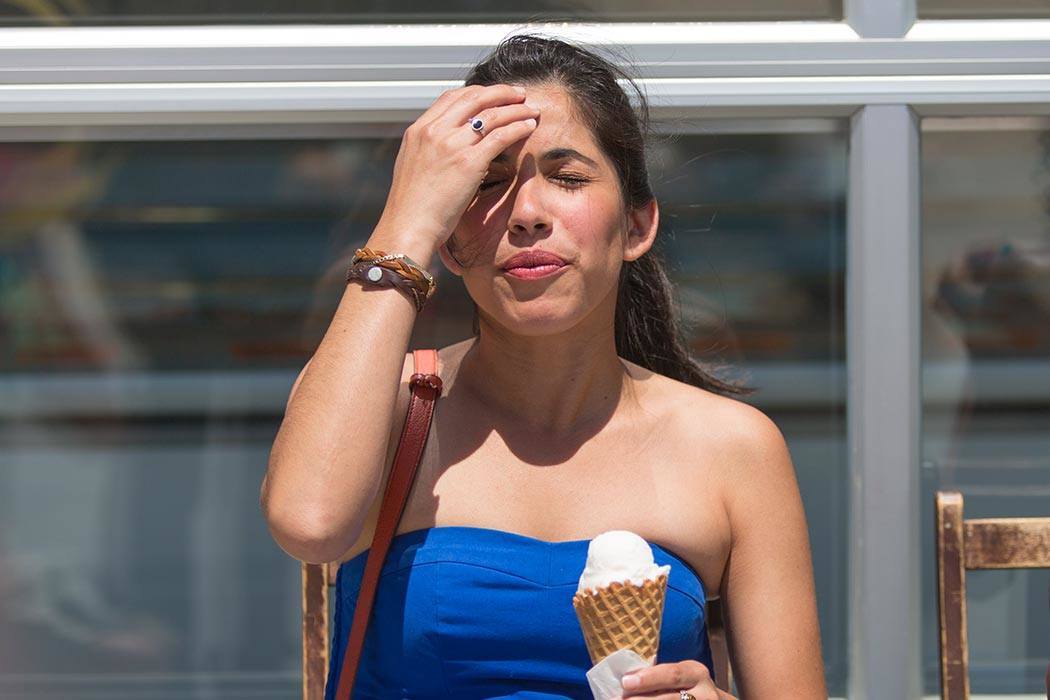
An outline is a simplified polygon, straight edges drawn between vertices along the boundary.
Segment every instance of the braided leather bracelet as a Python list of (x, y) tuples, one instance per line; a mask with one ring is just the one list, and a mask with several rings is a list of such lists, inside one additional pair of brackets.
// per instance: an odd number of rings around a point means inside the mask
[(377, 286), (395, 286), (410, 294), (419, 313), (436, 288), (436, 283), (431, 275), (407, 255), (366, 248), (357, 249), (351, 261), (346, 278), (347, 282), (357, 280)]

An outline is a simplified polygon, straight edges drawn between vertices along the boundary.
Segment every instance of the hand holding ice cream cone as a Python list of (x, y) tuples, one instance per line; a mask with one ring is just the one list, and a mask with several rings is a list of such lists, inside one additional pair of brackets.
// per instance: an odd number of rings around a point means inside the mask
[[(588, 548), (588, 555), (573, 603), (593, 666), (586, 674), (596, 700), (605, 700), (664, 690), (683, 691), (697, 700), (704, 698), (732, 698), (715, 687), (707, 667), (695, 660), (656, 665), (670, 565), (656, 566), (651, 547), (643, 538), (629, 531), (613, 530), (602, 534), (592, 540)], [(683, 679), (691, 685), (687, 690), (680, 685)]]

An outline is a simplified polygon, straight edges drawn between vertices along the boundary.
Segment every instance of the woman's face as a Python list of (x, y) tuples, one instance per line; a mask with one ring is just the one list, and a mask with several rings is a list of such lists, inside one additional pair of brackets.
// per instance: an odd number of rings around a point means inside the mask
[[(554, 334), (572, 327), (615, 291), (622, 261), (635, 259), (650, 248), (657, 224), (656, 202), (625, 220), (615, 166), (600, 150), (589, 130), (574, 117), (567, 95), (561, 89), (526, 86), (526, 102), (539, 108), (538, 125), (527, 138), (514, 143), (492, 162), (473, 202), (467, 207), (449, 243), (455, 257), (467, 267), (460, 267), (441, 247), (440, 256), (449, 270), (461, 276), (479, 311), (517, 333), (532, 335)], [(566, 264), (551, 275), (529, 279), (513, 275), (501, 267), (513, 255), (533, 248), (553, 253), (566, 260)]]

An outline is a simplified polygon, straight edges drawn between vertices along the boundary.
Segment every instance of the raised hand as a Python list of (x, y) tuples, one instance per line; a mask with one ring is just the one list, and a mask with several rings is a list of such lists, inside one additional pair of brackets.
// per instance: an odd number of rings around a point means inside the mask
[[(406, 130), (395, 162), (392, 185), (381, 219), (381, 226), (397, 230), (409, 229), (419, 235), (432, 237), (435, 250), (451, 235), (466, 209), (474, 198), (492, 160), (510, 145), (528, 136), (536, 126), (537, 108), (524, 104), (525, 88), (502, 84), (487, 86), (471, 86), (447, 90)], [(475, 132), (468, 122), (478, 116), (484, 121), (483, 133)]]

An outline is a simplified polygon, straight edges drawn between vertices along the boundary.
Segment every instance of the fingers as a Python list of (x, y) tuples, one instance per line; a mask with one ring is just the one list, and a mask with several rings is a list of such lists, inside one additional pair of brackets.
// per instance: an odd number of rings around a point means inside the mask
[[(515, 87), (505, 83), (487, 86), (474, 85), (445, 91), (428, 110), (410, 129), (416, 133), (428, 134), (433, 138), (443, 140), (468, 157), (482, 173), (492, 159), (511, 144), (525, 137), (536, 127), (539, 110), (535, 107), (524, 103), (525, 96)], [(481, 137), (470, 129), (468, 120), (479, 116), (485, 124)], [(430, 114), (440, 112), (436, 117)]]
[(536, 128), (537, 120), (533, 118), (522, 120), (515, 120), (486, 134), (484, 138), (473, 147), (473, 151), (477, 156), (480, 162), (479, 167), (483, 170), (500, 153), (506, 149), (512, 144), (524, 138)]
[[(626, 700), (630, 698), (663, 698), (678, 700), (680, 690), (685, 689), (699, 700), (717, 700), (717, 691), (707, 668), (695, 659), (676, 663), (658, 664), (629, 674), (623, 678), (624, 691), (622, 697)], [(636, 684), (630, 683), (632, 678), (637, 680)]]
[(539, 111), (536, 107), (524, 104), (516, 104), (487, 109), (475, 115), (483, 120), (484, 124), (483, 134), (487, 135), (497, 128), (515, 122), (538, 117)]
[(445, 89), (415, 121), (414, 125), (420, 130), (424, 127), (442, 120), (454, 102), (461, 99), (466, 95), (484, 89), (483, 86), (472, 85), (463, 87)]
[(437, 122), (453, 128), (466, 124), (467, 120), (487, 109), (501, 105), (516, 104), (525, 102), (525, 93), (508, 84), (496, 84), (487, 86), (470, 86), (461, 89), (458, 95), (450, 101), (448, 107), (436, 118)]

